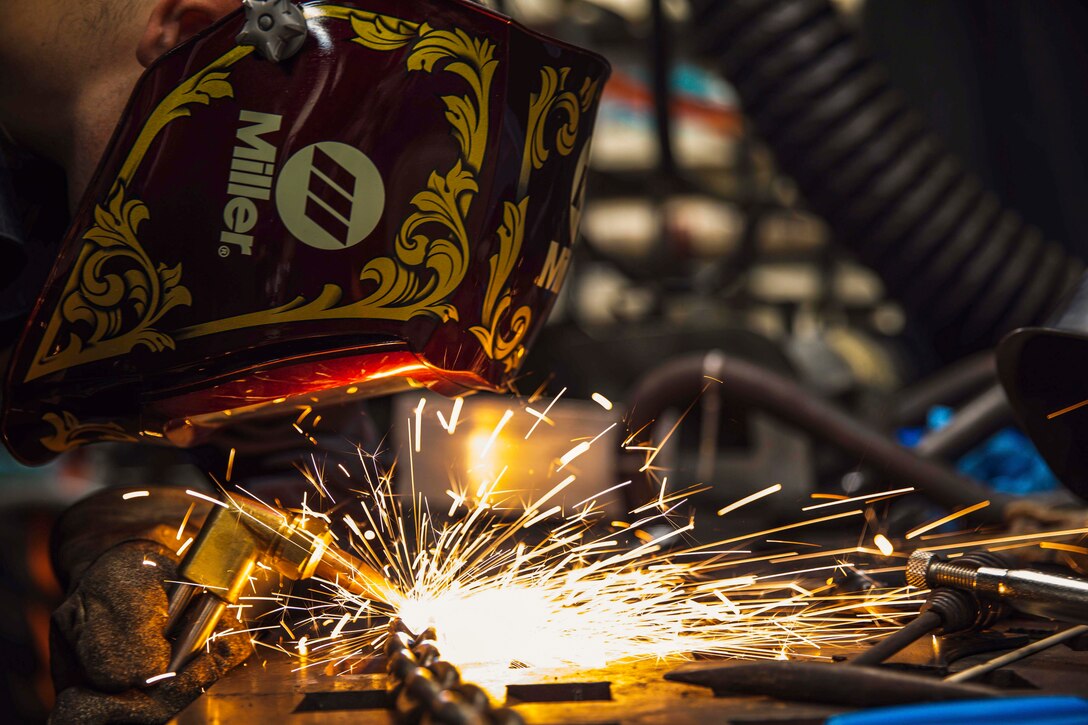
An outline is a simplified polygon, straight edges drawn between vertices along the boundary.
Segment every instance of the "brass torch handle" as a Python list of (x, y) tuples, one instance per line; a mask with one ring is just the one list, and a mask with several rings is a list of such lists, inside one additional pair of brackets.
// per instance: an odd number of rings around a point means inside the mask
[(340, 549), (331, 547), (318, 563), (314, 575), (328, 581), (336, 582), (354, 595), (374, 600), (388, 602), (390, 598), (390, 587), (386, 578), (378, 571), (360, 559)]

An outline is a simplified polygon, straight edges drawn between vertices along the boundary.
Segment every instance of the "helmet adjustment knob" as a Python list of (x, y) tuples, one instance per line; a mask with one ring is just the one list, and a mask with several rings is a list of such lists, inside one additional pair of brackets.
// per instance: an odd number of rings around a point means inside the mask
[(254, 46), (262, 57), (273, 62), (278, 62), (289, 59), (300, 51), (307, 37), (307, 27), (305, 18), (300, 8), (290, 0), (242, 0), (247, 22), (235, 41), (240, 45)]

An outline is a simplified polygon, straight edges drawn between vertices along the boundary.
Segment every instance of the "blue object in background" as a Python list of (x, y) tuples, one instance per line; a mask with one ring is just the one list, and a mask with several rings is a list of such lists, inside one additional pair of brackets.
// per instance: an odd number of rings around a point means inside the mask
[[(1020, 495), (1054, 490), (1059, 487), (1059, 483), (1030, 440), (1016, 428), (1009, 427), (1000, 431), (962, 457), (956, 464), (956, 469), (963, 474), (988, 483), (998, 492)], [(926, 433), (942, 428), (947, 425), (954, 415), (953, 409), (945, 406), (938, 406), (931, 409), (927, 416), (926, 426), (900, 429), (897, 433), (898, 442), (907, 447), (915, 447)]]
[(1088, 700), (1070, 696), (1036, 696), (1032, 697), (1000, 698), (924, 704), (873, 709), (834, 716), (826, 720), (826, 725), (940, 725), (948, 723), (958, 725), (1088, 725)]

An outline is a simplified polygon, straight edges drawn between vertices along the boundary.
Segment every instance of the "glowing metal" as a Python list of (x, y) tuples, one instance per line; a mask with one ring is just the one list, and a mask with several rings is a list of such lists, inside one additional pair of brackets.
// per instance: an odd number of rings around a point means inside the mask
[(959, 518), (989, 506), (990, 502), (987, 500), (965, 508), (934, 521), (914, 529), (907, 533), (905, 538), (909, 540)]
[(782, 484), (775, 484), (767, 488), (752, 494), (724, 507), (717, 512), (717, 516), (723, 516), (748, 504), (770, 495), (777, 493), (782, 490)]

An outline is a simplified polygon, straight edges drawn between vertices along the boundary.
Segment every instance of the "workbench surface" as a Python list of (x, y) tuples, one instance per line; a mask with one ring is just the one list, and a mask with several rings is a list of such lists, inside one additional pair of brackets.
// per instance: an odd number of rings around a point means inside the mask
[[(816, 725), (845, 708), (782, 702), (764, 697), (714, 697), (709, 689), (665, 681), (662, 676), (680, 663), (644, 662), (561, 676), (530, 670), (503, 670), (490, 679), (474, 676), (466, 669), (466, 679), (487, 688), (496, 703), (513, 705), (529, 724), (537, 725), (571, 723), (585, 725), (702, 725), (721, 723)], [(176, 725), (204, 725), (232, 723), (259, 723), (263, 725), (307, 725), (311, 723), (389, 724), (391, 720), (387, 707), (384, 673), (333, 675), (318, 665), (300, 670), (300, 661), (266, 649), (221, 680), (176, 719)], [(1088, 697), (1088, 641), (1060, 646), (1000, 670), (982, 681), (1015, 694), (1077, 694)], [(607, 700), (519, 704), (507, 698), (506, 684), (552, 685), (551, 694), (577, 698), (579, 692), (599, 695), (603, 687), (584, 683), (609, 683)], [(933, 656), (933, 646), (922, 641), (894, 658), (905, 668), (934, 675), (935, 665), (924, 661)], [(992, 652), (959, 659), (951, 669), (957, 670), (994, 656)], [(849, 667), (844, 666), (843, 687), (850, 687)]]

